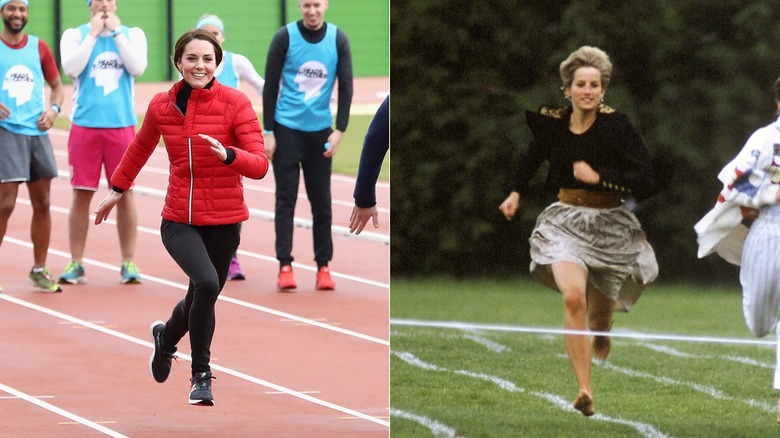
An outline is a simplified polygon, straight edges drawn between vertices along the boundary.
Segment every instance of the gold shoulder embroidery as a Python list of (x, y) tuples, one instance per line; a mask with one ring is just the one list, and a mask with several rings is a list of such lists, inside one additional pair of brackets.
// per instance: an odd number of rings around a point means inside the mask
[(563, 119), (568, 112), (569, 112), (567, 107), (560, 108), (556, 108), (545, 106), (540, 108), (539, 112), (541, 115), (558, 119)]
[(603, 104), (600, 104), (599, 107), (599, 112), (602, 113), (614, 113), (616, 110), (611, 107), (608, 106)]

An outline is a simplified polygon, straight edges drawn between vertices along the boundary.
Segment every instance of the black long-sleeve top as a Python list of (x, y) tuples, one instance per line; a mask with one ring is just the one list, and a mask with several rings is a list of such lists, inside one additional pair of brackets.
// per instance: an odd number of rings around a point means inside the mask
[[(289, 45), (289, 34), (286, 26), (282, 26), (273, 37), (268, 50), (265, 72), (265, 83), (263, 91), (263, 123), (264, 129), (273, 130), (276, 105), (279, 93), (282, 72)], [(351, 50), (348, 38), (344, 32), (339, 28), (336, 35), (336, 44), (338, 56), (337, 78), (338, 84), (338, 105), (336, 119), (336, 129), (345, 133), (348, 124), (353, 94), (353, 74)], [(303, 19), (296, 22), (303, 37), (307, 42), (315, 44), (321, 41), (325, 36), (328, 25), (327, 21), (319, 30), (308, 30), (303, 24)]]
[(377, 179), (381, 171), (381, 167), (389, 147), (389, 96), (387, 96), (376, 112), (370, 124), (366, 133), (360, 158), (357, 179), (353, 194), (357, 206), (363, 208), (373, 207), (376, 203), (375, 187)]
[[(510, 189), (523, 195), (527, 192), (530, 182), (543, 162), (550, 162), (545, 188), (555, 193), (559, 188), (583, 189), (601, 191), (619, 191), (623, 196), (643, 200), (656, 193), (656, 181), (650, 157), (644, 143), (626, 116), (609, 107), (601, 105), (593, 125), (582, 134), (572, 133), (569, 128), (572, 110), (571, 106), (560, 108), (541, 107), (537, 112), (526, 111), (526, 118), (533, 135), (533, 139), (526, 153), (521, 156), (513, 185)], [(596, 185), (585, 184), (576, 180), (573, 175), (573, 163), (582, 160), (586, 162), (600, 175), (600, 182)]]

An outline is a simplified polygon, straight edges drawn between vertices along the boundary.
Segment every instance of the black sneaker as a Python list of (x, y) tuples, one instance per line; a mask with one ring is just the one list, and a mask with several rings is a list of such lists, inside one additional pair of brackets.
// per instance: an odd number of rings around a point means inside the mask
[(189, 395), (189, 405), (214, 406), (214, 401), (211, 390), (211, 380), (214, 378), (210, 372), (201, 372), (194, 375), (191, 379), (192, 386)]
[(169, 350), (165, 350), (162, 345), (162, 337), (165, 327), (165, 323), (161, 321), (154, 321), (150, 327), (150, 331), (153, 338), (154, 350), (149, 362), (150, 369), (153, 377), (157, 382), (161, 383), (167, 380), (171, 369), (171, 362), (177, 349), (175, 347)]

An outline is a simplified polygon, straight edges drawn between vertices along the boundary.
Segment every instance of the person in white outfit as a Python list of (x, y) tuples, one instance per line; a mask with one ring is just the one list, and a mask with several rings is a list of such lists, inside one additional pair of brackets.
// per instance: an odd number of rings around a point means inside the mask
[[(777, 316), (780, 305), (780, 258), (776, 257), (780, 249), (780, 116), (774, 122), (755, 131), (735, 158), (722, 169), (717, 178), (724, 184), (715, 207), (696, 224), (700, 258), (715, 252), (730, 263), (740, 266), (740, 279), (743, 295), (743, 311), (746, 323), (752, 334), (757, 337), (764, 337), (777, 326)], [(780, 391), (780, 326), (778, 332), (777, 364), (775, 368), (773, 388)], [(780, 77), (774, 82), (774, 92), (778, 115), (780, 115)], [(780, 399), (778, 399), (778, 423), (780, 423)]]
[[(223, 60), (217, 68), (215, 72), (215, 76), (220, 83), (238, 89), (240, 81), (243, 80), (250, 84), (260, 97), (262, 97), (265, 81), (255, 69), (252, 63), (247, 57), (237, 53), (223, 50)], [(224, 31), (224, 25), (221, 19), (215, 15), (207, 14), (200, 17), (196, 24), (196, 28), (205, 30), (213, 34), (222, 47), (225, 40)], [(233, 255), (228, 275), (228, 280), (245, 280), (245, 275), (241, 268), (237, 258), (237, 254)]]

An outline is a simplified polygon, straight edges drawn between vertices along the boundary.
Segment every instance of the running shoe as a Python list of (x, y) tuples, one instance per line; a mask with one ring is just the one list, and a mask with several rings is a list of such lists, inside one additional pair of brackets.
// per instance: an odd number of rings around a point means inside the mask
[(317, 274), (316, 285), (316, 290), (335, 290), (335, 284), (330, 274), (329, 268), (326, 266), (322, 266), (319, 270)]
[(149, 362), (150, 370), (155, 381), (162, 383), (166, 381), (170, 373), (172, 361), (178, 348), (165, 349), (162, 344), (162, 338), (165, 327), (164, 321), (154, 321), (150, 327), (150, 331), (153, 338), (154, 350)]
[(241, 269), (240, 265), (235, 255), (231, 260), (227, 278), (230, 280), (245, 280), (245, 276)]
[(214, 406), (214, 401), (211, 389), (211, 380), (214, 378), (210, 372), (201, 372), (195, 374), (191, 379), (192, 384), (189, 395), (189, 405)]
[(292, 269), (291, 265), (285, 265), (280, 268), (280, 271), (278, 276), (277, 289), (280, 291), (295, 289), (297, 285), (294, 278)]
[(72, 284), (82, 284), (86, 283), (85, 269), (80, 263), (75, 261), (71, 261), (66, 267), (64, 272), (59, 278), (59, 283), (63, 284), (67, 283)]
[(122, 263), (120, 272), (121, 276), (120, 282), (123, 284), (141, 284), (141, 276), (136, 265), (131, 261), (126, 261)]
[(44, 292), (53, 293), (62, 292), (61, 288), (54, 279), (47, 267), (44, 267), (42, 271), (38, 272), (31, 270), (28, 277), (28, 282), (32, 285), (37, 287)]

